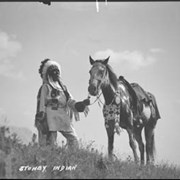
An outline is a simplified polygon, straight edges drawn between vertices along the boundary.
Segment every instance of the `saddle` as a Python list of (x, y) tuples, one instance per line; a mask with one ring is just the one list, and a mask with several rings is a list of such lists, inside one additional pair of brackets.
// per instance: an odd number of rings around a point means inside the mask
[(128, 89), (129, 93), (133, 98), (132, 98), (134, 103), (133, 104), (135, 111), (136, 109), (135, 114), (139, 117), (143, 110), (143, 102), (144, 102), (150, 106), (152, 114), (152, 117), (158, 119), (160, 118), (160, 114), (158, 109), (155, 97), (152, 93), (146, 91), (137, 83), (130, 83), (126, 80), (125, 80), (123, 76), (120, 76), (119, 79), (121, 81), (125, 84)]
[(137, 83), (132, 83), (129, 85), (131, 85), (136, 94), (139, 101), (144, 101), (144, 102), (149, 104), (152, 100), (152, 97), (149, 95), (151, 94), (149, 94)]

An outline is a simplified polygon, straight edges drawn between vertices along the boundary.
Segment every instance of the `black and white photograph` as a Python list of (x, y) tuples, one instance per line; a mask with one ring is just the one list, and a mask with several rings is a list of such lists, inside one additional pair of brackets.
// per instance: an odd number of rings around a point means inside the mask
[(180, 1), (97, 1), (56, 1), (45, 0), (41, 1), (0, 1), (0, 136), (0, 179), (6, 179), (180, 179), (180, 78)]

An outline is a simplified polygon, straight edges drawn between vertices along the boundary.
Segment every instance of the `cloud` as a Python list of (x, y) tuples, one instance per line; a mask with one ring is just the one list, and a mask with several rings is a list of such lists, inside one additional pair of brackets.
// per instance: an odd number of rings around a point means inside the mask
[(0, 32), (0, 59), (12, 57), (15, 57), (17, 53), (21, 50), (21, 44), (19, 42), (11, 40), (11, 38), (12, 37), (8, 36), (8, 34), (4, 32)]
[(11, 36), (4, 32), (0, 31), (0, 75), (7, 76), (5, 77), (18, 78), (23, 78), (22, 72), (16, 72), (14, 71), (15, 69), (13, 60), (22, 49), (22, 47), (20, 43), (18, 41), (14, 40), (16, 38), (13, 36)]
[(160, 53), (164, 52), (164, 50), (160, 48), (154, 48), (150, 49), (150, 52), (153, 53)]
[(108, 49), (104, 51), (99, 51), (95, 53), (94, 58), (98, 59), (101, 58), (108, 58), (106, 57), (110, 56), (111, 63), (117, 64), (120, 65), (127, 66), (132, 70), (139, 70), (141, 68), (146, 67), (154, 63), (155, 63), (156, 59), (151, 55), (147, 55), (145, 56), (142, 52), (136, 51), (130, 51), (116, 52), (110, 49)]

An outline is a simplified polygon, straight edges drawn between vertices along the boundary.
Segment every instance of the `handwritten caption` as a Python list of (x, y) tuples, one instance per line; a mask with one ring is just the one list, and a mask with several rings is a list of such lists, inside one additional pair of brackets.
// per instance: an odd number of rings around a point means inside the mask
[[(26, 165), (28, 166), (21, 166), (19, 167), (19, 171), (38, 171), (45, 172), (47, 170), (48, 166), (46, 165), (47, 166), (42, 165), (36, 166), (32, 166)], [(68, 166), (60, 165), (58, 166), (54, 166), (52, 167), (52, 171), (69, 171), (76, 170), (77, 166), (78, 165)]]

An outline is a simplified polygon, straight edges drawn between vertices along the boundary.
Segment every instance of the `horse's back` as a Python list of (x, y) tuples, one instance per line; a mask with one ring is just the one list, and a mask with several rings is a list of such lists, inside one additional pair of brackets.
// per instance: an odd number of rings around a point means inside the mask
[(131, 83), (131, 85), (136, 94), (139, 101), (144, 100), (145, 102), (149, 102), (151, 100), (146, 91), (137, 83)]
[(155, 96), (151, 93), (146, 91), (137, 83), (131, 83), (131, 85), (137, 96), (139, 102), (142, 102), (143, 101), (148, 104), (151, 102), (152, 102), (152, 105), (154, 109), (154, 112), (151, 112), (154, 114), (152, 114), (154, 118), (159, 119), (161, 118), (160, 115), (157, 104)]

